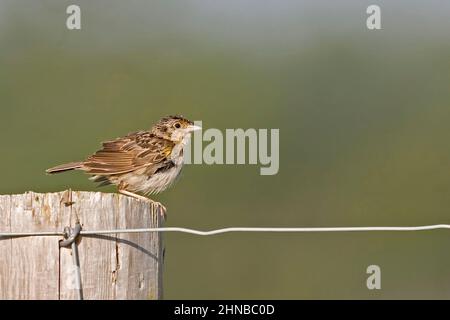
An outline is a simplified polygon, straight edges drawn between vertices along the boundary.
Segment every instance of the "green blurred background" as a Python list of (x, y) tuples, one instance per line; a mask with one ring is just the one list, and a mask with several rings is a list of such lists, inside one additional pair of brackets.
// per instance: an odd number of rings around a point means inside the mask
[[(450, 1), (376, 1), (382, 11), (382, 31), (369, 31), (366, 27), (366, 8), (375, 1), (271, 1), (248, 0), (62, 1), (0, 0), (0, 124), (2, 177), (0, 193), (47, 192), (66, 189), (97, 190), (80, 172), (48, 177), (43, 171), (50, 166), (82, 158), (99, 148), (100, 142), (139, 129), (147, 129), (163, 115), (179, 113), (193, 120), (202, 120), (205, 128), (280, 128), (280, 172), (274, 176), (260, 176), (257, 165), (187, 165), (177, 186), (156, 197), (169, 208), (168, 225), (207, 229), (235, 226), (409, 226), (450, 222)], [(294, 299), (315, 298), (450, 298), (450, 232), (439, 230), (422, 232), (287, 234), (238, 233), (204, 237), (175, 233), (165, 234), (166, 254), (164, 281), (165, 298), (256, 298)], [(382, 267), (382, 290), (369, 291), (366, 287), (366, 267), (374, 263)], [(65, 26), (67, 5), (81, 5), (82, 31), (68, 31)]]

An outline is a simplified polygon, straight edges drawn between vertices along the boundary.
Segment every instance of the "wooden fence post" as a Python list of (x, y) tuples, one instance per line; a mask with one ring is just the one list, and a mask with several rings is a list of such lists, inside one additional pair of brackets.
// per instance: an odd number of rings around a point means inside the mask
[[(66, 226), (74, 227), (77, 220), (81, 223), (83, 230), (102, 230), (161, 227), (161, 220), (157, 207), (151, 204), (122, 195), (96, 192), (77, 192), (69, 190), (63, 192), (42, 194), (31, 192), (20, 195), (0, 195), (0, 232), (39, 232), (50, 231), (62, 232)], [(163, 255), (162, 234), (158, 232), (126, 233), (104, 235), (81, 235), (77, 242), (80, 263), (81, 285), (84, 299), (162, 299), (162, 271)], [(59, 242), (63, 237), (55, 236), (33, 236), (29, 237), (0, 237), (0, 299), (77, 299), (77, 289), (74, 281), (76, 269), (73, 265), (72, 252), (71, 248), (59, 248)]]

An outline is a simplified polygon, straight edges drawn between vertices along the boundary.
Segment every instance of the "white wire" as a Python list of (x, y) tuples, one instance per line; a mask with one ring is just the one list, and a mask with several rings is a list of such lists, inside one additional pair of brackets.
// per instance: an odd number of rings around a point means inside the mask
[[(233, 232), (355, 232), (378, 231), (420, 231), (442, 229), (450, 229), (450, 224), (438, 224), (436, 225), (413, 226), (407, 227), (391, 227), (387, 226), (381, 227), (231, 227), (205, 231), (180, 227), (168, 227), (152, 228), (130, 229), (100, 230), (82, 230), (79, 234), (84, 235), (116, 234), (119, 233), (134, 233), (157, 232), (178, 232), (206, 236), (214, 235)], [(63, 232), (38, 232), (34, 233), (30, 232), (24, 233), (0, 233), (0, 237), (40, 236), (62, 236)]]
[(51, 231), (47, 232), (0, 232), (0, 237), (18, 237), (37, 236), (63, 236), (64, 234), (63, 232), (53, 231), (54, 232)]
[(441, 229), (450, 229), (450, 225), (446, 224), (439, 224), (437, 225), (416, 226), (410, 227), (285, 227), (232, 227), (213, 230), (208, 231), (204, 231), (186, 228), (178, 227), (144, 228), (146, 229), (128, 229), (89, 231), (87, 230), (81, 232), (82, 235), (103, 234), (126, 233), (157, 232), (179, 232), (204, 236), (214, 235), (233, 232), (351, 232), (374, 231), (419, 231)]

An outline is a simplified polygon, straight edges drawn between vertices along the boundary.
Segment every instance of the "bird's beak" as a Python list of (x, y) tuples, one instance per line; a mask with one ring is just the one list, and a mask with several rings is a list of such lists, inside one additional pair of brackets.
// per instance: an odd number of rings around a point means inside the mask
[(201, 130), (202, 128), (202, 127), (194, 125), (190, 125), (186, 128), (188, 132), (192, 132), (194, 131)]

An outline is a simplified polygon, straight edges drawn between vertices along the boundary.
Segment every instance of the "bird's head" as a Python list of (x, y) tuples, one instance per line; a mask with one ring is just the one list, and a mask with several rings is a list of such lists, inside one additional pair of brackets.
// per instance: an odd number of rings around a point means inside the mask
[(152, 129), (152, 133), (161, 138), (165, 139), (170, 140), (177, 143), (185, 140), (185, 138), (188, 138), (193, 131), (200, 130), (202, 127), (197, 126), (191, 121), (179, 115), (173, 116), (168, 116), (161, 119), (158, 122)]

